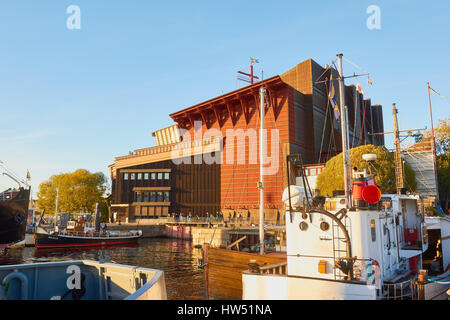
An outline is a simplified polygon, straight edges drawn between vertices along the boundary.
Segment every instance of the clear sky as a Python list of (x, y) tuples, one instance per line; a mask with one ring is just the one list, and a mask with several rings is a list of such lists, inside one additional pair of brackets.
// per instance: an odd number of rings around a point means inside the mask
[[(431, 127), (426, 83), (442, 94), (450, 97), (450, 1), (444, 1), (327, 1), (184, 1), (28, 0), (0, 1), (0, 159), (24, 179), (28, 168), (31, 174), (33, 193), (37, 191), (39, 184), (52, 175), (84, 168), (94, 172), (101, 171), (109, 176), (108, 167), (118, 155), (126, 155), (130, 150), (156, 145), (150, 132), (173, 124), (168, 114), (236, 89), (236, 70), (248, 70), (249, 57), (259, 58), (256, 73), (263, 69), (265, 77), (281, 74), (305, 59), (312, 58), (321, 65), (329, 64), (340, 53), (369, 72), (373, 85), (368, 87), (366, 77), (359, 80), (366, 94), (375, 103), (383, 105), (385, 131), (393, 131), (391, 102), (397, 102), (400, 129)], [(433, 94), (433, 120), (446, 119), (449, 115), (450, 98), (443, 99)], [(65, 12), (70, 5), (78, 5), (81, 11), (81, 29), (69, 29), (65, 23), (71, 15)], [(369, 29), (366, 24), (371, 15), (365, 12), (371, 4), (380, 7), (381, 29)], [(349, 75), (358, 70), (344, 62), (344, 74)], [(11, 186), (5, 177), (0, 177), (0, 188)], [(387, 147), (392, 147), (392, 137), (387, 137)]]

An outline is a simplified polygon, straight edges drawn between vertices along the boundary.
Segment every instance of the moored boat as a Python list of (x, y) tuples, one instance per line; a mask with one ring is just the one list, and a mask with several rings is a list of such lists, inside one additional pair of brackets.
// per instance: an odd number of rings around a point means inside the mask
[(76, 247), (101, 246), (130, 244), (137, 243), (138, 239), (142, 237), (142, 230), (133, 230), (125, 232), (112, 231), (100, 232), (95, 232), (91, 231), (85, 232), (73, 232), (67, 231), (48, 233), (40, 232), (42, 233), (35, 233), (35, 248), (53, 248)]
[(110, 263), (105, 263), (88, 260), (72, 260), (64, 261), (0, 266), (0, 300), (122, 300), (167, 300), (164, 272), (160, 270)]
[(25, 234), (28, 215), (28, 210), (30, 195), (30, 188), (28, 184), (22, 180), (9, 169), (0, 160), (0, 168), (3, 175), (8, 177), (20, 185), (18, 188), (10, 188), (0, 193), (0, 248), (5, 248), (22, 241), (25, 239)]

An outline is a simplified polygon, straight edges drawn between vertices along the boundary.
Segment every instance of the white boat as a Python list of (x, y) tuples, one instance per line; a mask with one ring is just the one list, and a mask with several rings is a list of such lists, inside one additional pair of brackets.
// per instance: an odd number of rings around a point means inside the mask
[[(429, 219), (424, 220), (417, 207), (418, 196), (391, 194), (384, 194), (378, 208), (358, 208), (351, 210), (345, 209), (345, 198), (330, 198), (328, 204), (335, 205), (336, 210), (311, 209), (304, 212), (300, 211), (286, 212), (287, 260), (286, 274), (269, 274), (247, 272), (243, 274), (243, 299), (362, 299), (417, 299), (446, 298), (445, 290), (449, 288), (448, 267), (446, 273), (426, 278), (423, 287), (418, 282), (418, 273), (422, 266), (422, 255), (428, 248), (428, 232), (425, 226), (429, 224)], [(445, 267), (449, 265), (450, 253), (450, 244), (448, 238), (450, 223), (443, 218), (432, 218), (438, 220), (443, 237), (448, 237), (442, 244), (442, 254)], [(270, 273), (270, 266), (264, 266), (265, 271)]]
[[(343, 90), (342, 55), (338, 55), (340, 92), (341, 96), (341, 125), (343, 152), (344, 182), (345, 188), (344, 196), (326, 199), (318, 197), (312, 201), (312, 194), (307, 185), (300, 156), (289, 155), (287, 161), (291, 158), (299, 163), (302, 170), (303, 181), (301, 186), (288, 186), (284, 192), (283, 199), (285, 206), (287, 260), (285, 265), (264, 266), (260, 268), (253, 267), (242, 275), (243, 291), (242, 298), (251, 300), (270, 299), (276, 300), (305, 299), (373, 300), (378, 299), (445, 299), (450, 285), (449, 269), (450, 251), (450, 225), (448, 217), (429, 219), (424, 216), (424, 210), (418, 210), (419, 195), (406, 195), (403, 189), (403, 179), (395, 104), (394, 108), (396, 144), (396, 170), (398, 194), (381, 194), (380, 190), (374, 185), (373, 178), (365, 172), (354, 172), (353, 192), (355, 196), (352, 201), (348, 136), (347, 118)], [(442, 274), (428, 274), (423, 268), (423, 255), (428, 249), (429, 244), (427, 228), (439, 228), (442, 248), (438, 254), (437, 261), (441, 261)], [(364, 155), (363, 160), (374, 161), (376, 155)]]
[(104, 263), (88, 260), (79, 260), (77, 261), (62, 261), (0, 266), (0, 300), (163, 300), (167, 300), (164, 272), (160, 270), (110, 263)]

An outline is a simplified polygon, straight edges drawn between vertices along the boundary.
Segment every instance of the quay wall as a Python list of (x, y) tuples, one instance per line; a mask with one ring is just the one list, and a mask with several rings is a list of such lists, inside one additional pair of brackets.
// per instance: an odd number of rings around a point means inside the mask
[(194, 227), (192, 230), (192, 241), (194, 246), (202, 246), (206, 243), (215, 248), (224, 248), (228, 245), (229, 241), (229, 236), (228, 231), (231, 229), (221, 228), (220, 227), (210, 228)]

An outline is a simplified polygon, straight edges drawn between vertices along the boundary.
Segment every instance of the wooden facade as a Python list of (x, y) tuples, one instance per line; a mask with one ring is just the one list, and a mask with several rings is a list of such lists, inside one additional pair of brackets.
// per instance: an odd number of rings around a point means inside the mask
[[(171, 212), (203, 216), (220, 210), (225, 217), (240, 214), (247, 216), (258, 215), (259, 207), (259, 138), (260, 118), (259, 114), (260, 88), (263, 83), (267, 93), (265, 101), (266, 157), (264, 189), (266, 217), (271, 220), (282, 214), (281, 195), (287, 184), (285, 159), (288, 154), (301, 154), (306, 164), (322, 163), (341, 151), (340, 124), (335, 120), (328, 98), (329, 80), (318, 84), (317, 80), (325, 80), (330, 77), (330, 71), (326, 71), (310, 58), (283, 74), (228, 93), (174, 113), (170, 114), (180, 132), (180, 143), (173, 143), (173, 126), (157, 131), (154, 135), (160, 138), (156, 147), (137, 150), (128, 156), (118, 157), (111, 167), (111, 174), (113, 182), (113, 205), (118, 211), (127, 212), (130, 218), (141, 216), (164, 216)], [(367, 133), (382, 132), (382, 122), (381, 105), (374, 111), (369, 99), (365, 99), (353, 86), (348, 86), (345, 91), (349, 117), (350, 141), (352, 146), (367, 143), (379, 145), (382, 141), (374, 138)], [(160, 181), (156, 186), (149, 182), (132, 183), (122, 180), (124, 171), (137, 169), (171, 169), (168, 182)], [(137, 187), (170, 187), (170, 203), (142, 205), (136, 203)], [(192, 151), (189, 156), (200, 155), (200, 162), (176, 165), (173, 160), (184, 155), (173, 154), (174, 147), (185, 143), (184, 150)], [(213, 162), (206, 162), (202, 155), (209, 155)]]

